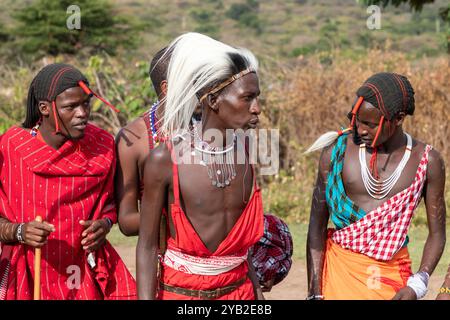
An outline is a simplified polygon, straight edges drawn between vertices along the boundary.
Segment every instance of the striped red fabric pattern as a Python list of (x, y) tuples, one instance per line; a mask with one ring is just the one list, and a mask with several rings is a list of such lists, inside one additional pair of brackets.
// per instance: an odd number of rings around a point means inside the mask
[[(42, 290), (41, 295), (42, 299), (136, 299), (136, 286), (133, 278), (115, 250), (107, 243), (95, 253), (97, 265), (92, 269), (87, 262), (87, 254), (81, 247), (81, 234), (84, 229), (79, 220), (93, 220), (108, 217), (115, 223), (117, 218), (113, 195), (113, 188), (115, 165), (115, 150), (113, 137), (105, 131), (89, 124), (82, 139), (78, 141), (67, 140), (57, 151), (33, 136), (26, 129), (13, 127), (0, 137), (0, 215), (15, 223), (29, 222), (39, 215), (46, 221), (54, 225), (56, 230), (48, 237), (48, 242), (42, 249), (41, 284)], [(0, 279), (5, 278), (5, 269), (9, 269), (1, 291), (6, 299), (33, 299), (34, 257), (34, 249), (25, 245), (16, 243), (2, 246), (1, 261), (0, 266), (7, 265), (0, 272)]]

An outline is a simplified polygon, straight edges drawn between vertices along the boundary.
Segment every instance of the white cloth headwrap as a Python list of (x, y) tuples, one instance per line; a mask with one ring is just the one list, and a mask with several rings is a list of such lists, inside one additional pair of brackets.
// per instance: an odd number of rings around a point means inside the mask
[(199, 257), (186, 254), (176, 250), (167, 249), (163, 257), (162, 262), (170, 268), (189, 274), (208, 275), (218, 275), (229, 271), (239, 266), (247, 259), (248, 253), (247, 251), (244, 256), (221, 256)]

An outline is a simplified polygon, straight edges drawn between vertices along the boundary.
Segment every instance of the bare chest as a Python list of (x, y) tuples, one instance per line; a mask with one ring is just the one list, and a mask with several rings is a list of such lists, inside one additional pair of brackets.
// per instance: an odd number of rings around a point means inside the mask
[(243, 165), (236, 165), (236, 178), (232, 180), (231, 184), (224, 188), (219, 188), (213, 185), (204, 166), (192, 164), (192, 165), (179, 165), (180, 189), (180, 194), (181, 204), (183, 211), (201, 239), (208, 248), (213, 251), (230, 232), (241, 216), (250, 200), (253, 184), (253, 174), (250, 167), (247, 168)]
[[(359, 159), (359, 147), (348, 145), (344, 159), (344, 164), (342, 174), (343, 183), (347, 196), (361, 208), (367, 212), (374, 209), (396, 194), (410, 187), (415, 180), (418, 167), (423, 151), (416, 146), (404, 168), (389, 193), (383, 199), (376, 199), (371, 196), (364, 185), (361, 170), (361, 165)], [(379, 181), (385, 181), (390, 178), (399, 165), (404, 154), (404, 150), (399, 150), (390, 154), (378, 154), (376, 164), (379, 176)], [(366, 153), (366, 166), (370, 169), (370, 162), (371, 154)]]

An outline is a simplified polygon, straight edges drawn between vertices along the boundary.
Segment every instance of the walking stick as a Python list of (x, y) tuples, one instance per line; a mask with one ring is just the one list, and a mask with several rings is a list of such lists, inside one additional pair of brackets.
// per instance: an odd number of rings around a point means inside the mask
[[(34, 269), (35, 273), (34, 282), (34, 300), (40, 300), (40, 291), (41, 261), (41, 248), (36, 248), (35, 251), (35, 260)], [(42, 222), (42, 218), (41, 216), (37, 216), (35, 220), (35, 221)]]

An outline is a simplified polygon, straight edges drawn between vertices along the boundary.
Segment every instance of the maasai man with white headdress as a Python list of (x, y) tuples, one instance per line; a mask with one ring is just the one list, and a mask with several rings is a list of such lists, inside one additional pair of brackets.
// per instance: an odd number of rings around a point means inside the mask
[[(158, 126), (162, 118), (165, 102), (165, 97), (167, 90), (167, 70), (170, 56), (170, 52), (166, 54), (167, 46), (157, 52), (151, 61), (149, 72), (150, 78), (159, 99), (144, 113), (121, 129), (116, 138), (117, 152), (117, 167), (115, 184), (116, 190), (116, 198), (118, 209), (118, 222), (121, 232), (128, 236), (137, 235), (139, 231), (140, 207), (139, 203), (144, 191), (143, 180), (144, 164), (149, 151), (156, 147), (161, 139), (158, 135)], [(289, 229), (285, 222), (280, 218), (271, 214), (264, 214), (264, 235), (251, 251), (253, 265), (258, 279), (263, 291), (270, 291), (273, 285), (277, 284), (285, 278), (291, 268), (293, 250), (292, 239)], [(161, 222), (160, 237), (160, 249), (164, 252), (165, 244), (165, 214)], [(194, 115), (197, 119), (201, 119), (201, 108)]]
[[(234, 130), (256, 128), (260, 111), (258, 100), (260, 94), (257, 71), (257, 60), (249, 51), (232, 47), (197, 33), (187, 33), (174, 40), (165, 51), (171, 54), (167, 75), (168, 88), (165, 108), (160, 128), (162, 136), (170, 138), (151, 151), (146, 161), (144, 171), (144, 191), (137, 249), (137, 266), (138, 298), (143, 299), (252, 299), (263, 297), (248, 254), (250, 248), (262, 237), (264, 227), (261, 195), (245, 148), (238, 149), (238, 138)], [(159, 225), (162, 214), (167, 214), (167, 250), (162, 252), (160, 274), (157, 274), (158, 259)], [(201, 121), (192, 120), (196, 111), (201, 110)], [(236, 160), (240, 157), (246, 160), (242, 163)]]
[[(412, 115), (415, 108), (414, 91), (406, 77), (393, 73), (379, 73), (370, 77), (356, 92), (357, 98), (349, 117), (352, 123), (348, 129), (337, 132), (330, 132), (319, 138), (310, 150), (324, 148), (320, 157), (319, 170), (313, 197), (307, 245), (309, 299), (420, 299), (426, 294), (428, 281), (442, 254), (445, 243), (445, 210), (444, 198), (445, 172), (443, 160), (437, 151), (430, 146), (413, 138), (401, 129), (406, 115)], [(425, 200), (429, 231), (418, 273), (412, 274), (407, 235), (413, 214), (423, 196)], [(327, 225), (330, 217), (336, 228), (327, 232)]]

